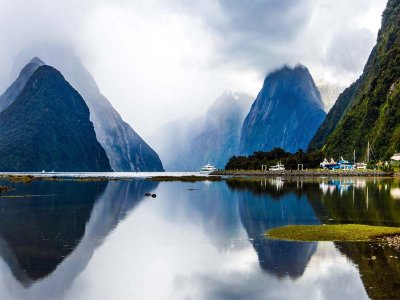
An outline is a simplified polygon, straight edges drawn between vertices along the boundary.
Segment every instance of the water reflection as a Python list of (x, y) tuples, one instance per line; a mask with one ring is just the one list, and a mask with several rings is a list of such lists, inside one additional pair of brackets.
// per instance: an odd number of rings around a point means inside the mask
[(380, 179), (356, 178), (345, 179), (327, 180), (320, 182), (322, 194), (320, 198), (310, 197), (309, 200), (319, 218), (324, 221), (328, 221), (336, 223), (352, 223), (369, 224), (393, 226), (400, 226), (400, 202), (395, 200), (392, 193), (399, 187), (399, 180), (387, 178)]
[[(29, 184), (15, 184), (16, 190), (7, 198), (2, 198), (0, 202), (0, 255), (9, 267), (16, 281), (11, 276), (5, 276), (7, 286), (14, 297), (41, 299), (59, 297), (89, 262), (95, 250), (104, 240), (107, 236), (143, 198), (144, 193), (150, 192), (156, 188), (157, 183), (136, 180), (132, 181), (104, 182), (94, 182), (56, 181), (52, 182), (36, 181)], [(13, 198), (18, 195), (25, 195), (29, 197)]]
[(297, 278), (303, 274), (308, 262), (316, 249), (318, 243), (300, 243), (270, 240), (264, 237), (265, 232), (270, 229), (291, 224), (318, 224), (319, 222), (315, 215), (313, 210), (302, 191), (302, 185), (297, 182), (288, 182), (284, 184), (283, 179), (264, 180), (266, 179), (256, 180), (231, 179), (227, 181), (228, 186), (234, 190), (241, 190), (239, 201), (240, 218), (250, 238), (259, 258), (259, 262), (262, 269), (279, 277), (289, 276), (293, 278)]
[(78, 185), (71, 182), (35, 182), (30, 184), (16, 184), (16, 191), (10, 196), (25, 195), (34, 195), (34, 197), (10, 198), (2, 198), (0, 202), (0, 254), (9, 266), (15, 277), (27, 287), (37, 280), (47, 276), (72, 252), (79, 242), (85, 231), (85, 224), (89, 219), (96, 198), (105, 190), (106, 182)]
[[(0, 198), (0, 298), (9, 299), (133, 299), (263, 299), (267, 298), (284, 299), (320, 298), (324, 299), (373, 298), (389, 298), (399, 291), (400, 271), (397, 255), (393, 250), (363, 243), (296, 243), (265, 239), (264, 233), (268, 229), (289, 224), (345, 223), (350, 222), (400, 225), (400, 203), (393, 195), (393, 191), (399, 188), (399, 182), (392, 179), (289, 179), (229, 180), (225, 182), (195, 183), (164, 182), (159, 184), (141, 180), (101, 182), (34, 182), (27, 185), (18, 184), (14, 194), (43, 195), (29, 198)], [(158, 198), (142, 198), (146, 192), (155, 192)]]

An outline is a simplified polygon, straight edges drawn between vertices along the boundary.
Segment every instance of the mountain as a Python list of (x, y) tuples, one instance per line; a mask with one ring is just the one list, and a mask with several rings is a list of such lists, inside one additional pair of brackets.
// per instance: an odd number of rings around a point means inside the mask
[(301, 65), (299, 65), (294, 68), (284, 67), (268, 75), (265, 80), (263, 86), (244, 121), (241, 133), (240, 146), (240, 150), (241, 154), (248, 155), (256, 151), (268, 151), (276, 147), (280, 147), (290, 152), (296, 152), (299, 148), (306, 149), (311, 139), (324, 119), (326, 114), (324, 110), (324, 106), (319, 92), (308, 69)]
[(112, 171), (106, 153), (97, 140), (92, 123), (89, 119), (89, 110), (83, 99), (64, 78), (59, 71), (49, 66), (44, 65), (37, 68), (31, 76), (15, 100), (5, 109), (0, 114), (0, 171), (39, 171), (43, 170), (68, 171)]
[(365, 158), (367, 143), (370, 142), (376, 159), (387, 159), (395, 152), (400, 151), (400, 26), (400, 0), (389, 0), (382, 17), (382, 26), (378, 34), (377, 43), (372, 51), (360, 78), (343, 92), (311, 142), (309, 147), (323, 148), (328, 155), (336, 157), (340, 155), (352, 157), (354, 149), (358, 158)]
[[(243, 93), (225, 92), (219, 97), (218, 97), (203, 116), (194, 120), (176, 120), (167, 124), (161, 134), (157, 134), (161, 143), (158, 148), (167, 170), (198, 170), (200, 167), (208, 162), (220, 168), (224, 167), (230, 157), (238, 153), (241, 127), (245, 116), (249, 108), (252, 97)], [(153, 137), (154, 140), (158, 139)]]
[[(164, 124), (156, 130), (154, 134), (150, 135), (148, 139), (151, 144), (160, 156), (164, 167), (168, 171), (177, 171), (188, 170), (186, 163), (187, 161), (187, 154), (185, 153), (191, 139), (199, 134), (203, 127), (204, 120), (203, 117), (196, 117), (193, 119), (187, 117), (175, 119)], [(199, 169), (198, 165), (196, 169)]]
[(129, 124), (125, 122), (106, 97), (102, 95), (93, 77), (77, 58), (72, 55), (64, 55), (63, 61), (60, 65), (61, 70), (73, 87), (81, 94), (89, 108), (90, 112), (90, 119), (93, 123), (96, 134), (98, 140), (105, 150), (109, 159), (111, 167), (115, 171), (164, 171), (162, 163), (158, 155), (132, 128)]
[(310, 143), (309, 148), (316, 149), (321, 149), (324, 145), (327, 139), (336, 127), (339, 122), (347, 109), (355, 93), (359, 89), (359, 84), (361, 80), (359, 79), (348, 88), (341, 93), (337, 100), (329, 112), (324, 121), (318, 129), (315, 135), (312, 139)]
[(240, 133), (244, 118), (250, 106), (251, 97), (242, 93), (225, 92), (210, 107), (205, 114), (203, 127), (199, 134), (194, 137), (189, 141), (187, 166), (186, 168), (194, 170), (209, 162), (219, 168), (223, 168), (231, 156), (237, 154), (239, 150)]
[(322, 81), (316, 83), (318, 89), (321, 95), (322, 100), (324, 104), (325, 110), (327, 113), (332, 108), (338, 98), (339, 95), (344, 91), (345, 87), (340, 85), (326, 82)]
[[(94, 79), (81, 62), (69, 49), (61, 47), (56, 49), (57, 55), (57, 60), (52, 59), (53, 55), (47, 55), (43, 53), (62, 73), (66, 79), (82, 96), (90, 110), (90, 119), (94, 126), (97, 139), (105, 150), (111, 166), (114, 171), (163, 171), (163, 167), (160, 159), (155, 151), (132, 129), (130, 125), (123, 121), (120, 115), (113, 107), (106, 97), (102, 95)], [(29, 78), (38, 67), (45, 64), (39, 58), (35, 57), (28, 65), (24, 67), (17, 79), (5, 93), (0, 97), (0, 112), (3, 105), (7, 106), (12, 103)], [(35, 49), (34, 52), (41, 52), (40, 49)]]
[(12, 104), (16, 98), (20, 93), (25, 86), (29, 79), (32, 75), (38, 68), (44, 64), (39, 58), (35, 57), (21, 70), (18, 77), (12, 84), (0, 97), (0, 112), (2, 111)]

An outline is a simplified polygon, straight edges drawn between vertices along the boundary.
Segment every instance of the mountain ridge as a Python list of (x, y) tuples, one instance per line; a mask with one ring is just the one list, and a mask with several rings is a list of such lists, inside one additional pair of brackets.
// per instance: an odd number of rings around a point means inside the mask
[(360, 159), (366, 159), (366, 149), (369, 142), (377, 157), (374, 159), (381, 160), (387, 159), (400, 149), (400, 96), (400, 0), (389, 0), (382, 16), (382, 26), (378, 34), (377, 42), (371, 53), (360, 78), (343, 92), (312, 140), (309, 148), (322, 148), (330, 156), (344, 155), (352, 157), (354, 150)]
[[(120, 115), (112, 106), (108, 99), (102, 95), (93, 77), (77, 58), (68, 51), (65, 53), (59, 50), (60, 56), (60, 62), (55, 64), (60, 65), (62, 72), (66, 79), (80, 94), (89, 108), (90, 112), (90, 119), (94, 126), (96, 137), (106, 152), (111, 166), (114, 171), (164, 171), (162, 163), (157, 153), (133, 130), (131, 126), (122, 119)], [(20, 72), (18, 77), (0, 98), (0, 111), (10, 105), (27, 82), (29, 78), (38, 67), (45, 64), (40, 58), (34, 57), (30, 61)]]
[(34, 72), (16, 99), (4, 110), (0, 114), (0, 158), (0, 171), (33, 171), (38, 172), (43, 170), (66, 171), (112, 171), (105, 152), (96, 138), (93, 125), (89, 119), (89, 110), (84, 100), (79, 94), (65, 79), (59, 71), (47, 65), (42, 65)]

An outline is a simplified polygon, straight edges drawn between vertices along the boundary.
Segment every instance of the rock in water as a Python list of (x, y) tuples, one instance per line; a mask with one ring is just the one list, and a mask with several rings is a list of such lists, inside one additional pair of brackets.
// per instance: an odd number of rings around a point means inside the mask
[(31, 76), (15, 100), (5, 109), (0, 114), (0, 171), (34, 171), (39, 172), (44, 169), (58, 171), (112, 171), (106, 153), (97, 140), (92, 123), (89, 118), (89, 110), (84, 100), (79, 94), (64, 78), (59, 71), (49, 66), (40, 66)]
[(277, 146), (293, 153), (299, 149), (306, 149), (311, 139), (320, 125), (323, 121), (326, 115), (321, 97), (311, 75), (306, 67), (299, 65), (293, 69), (288, 67), (284, 67), (268, 75), (265, 80), (262, 88), (244, 121), (241, 134), (240, 147), (241, 154), (248, 155), (256, 151), (269, 151)]

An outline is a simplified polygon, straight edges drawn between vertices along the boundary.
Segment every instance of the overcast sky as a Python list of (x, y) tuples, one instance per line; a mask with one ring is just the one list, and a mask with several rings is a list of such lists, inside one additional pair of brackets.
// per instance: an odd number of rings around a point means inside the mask
[[(72, 48), (95, 78), (102, 92), (133, 128), (144, 137), (151, 134), (167, 121), (180, 117), (201, 114), (224, 90), (243, 91), (256, 96), (267, 73), (285, 64), (293, 65), (299, 63), (306, 65), (316, 81), (348, 85), (359, 76), (375, 41), (386, 0), (195, 0), (68, 0), (63, 1), (47, 0), (0, 0), (0, 92), (4, 90), (14, 78), (10, 78), (17, 56), (28, 49), (61, 43)], [(57, 50), (52, 55), (57, 56)]]

